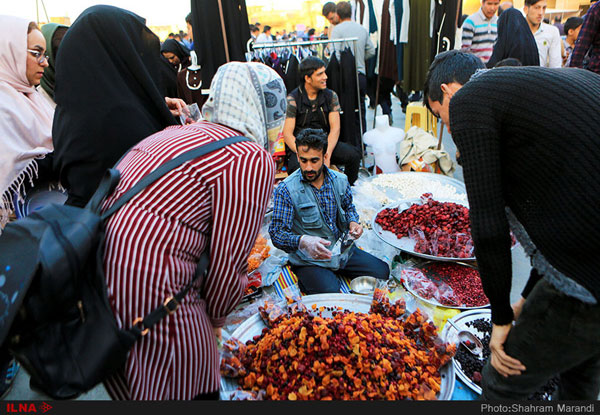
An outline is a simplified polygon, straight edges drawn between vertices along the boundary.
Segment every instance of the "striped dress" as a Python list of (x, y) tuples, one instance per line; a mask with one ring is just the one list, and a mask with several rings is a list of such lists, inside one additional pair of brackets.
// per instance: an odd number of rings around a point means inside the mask
[[(104, 383), (113, 399), (159, 400), (191, 399), (200, 394), (219, 391), (219, 359), (213, 327), (222, 327), (226, 317), (241, 300), (247, 281), (247, 258), (262, 223), (274, 182), (274, 165), (272, 157), (253, 141), (234, 144), (203, 157), (184, 164), (164, 176), (115, 213), (107, 223), (104, 261), (109, 297), (119, 326), (129, 328), (137, 317), (143, 317), (181, 289), (193, 278), (196, 265), (206, 244), (210, 243), (210, 268), (200, 290), (191, 290), (173, 315), (166, 317), (133, 347), (124, 370)], [(116, 192), (104, 203), (105, 210), (142, 177), (165, 162), (203, 144), (239, 134), (235, 130), (205, 121), (191, 125), (170, 127), (143, 140), (120, 161), (121, 180)]]

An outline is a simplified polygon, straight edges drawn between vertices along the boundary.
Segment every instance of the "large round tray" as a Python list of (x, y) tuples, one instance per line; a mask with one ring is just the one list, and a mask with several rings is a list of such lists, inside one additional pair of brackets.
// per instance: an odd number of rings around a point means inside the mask
[[(470, 307), (464, 306), (454, 306), (441, 304), (434, 299), (427, 299), (417, 294), (409, 285), (406, 281), (401, 281), (401, 282), (405, 289), (411, 293), (415, 297), (424, 302), (434, 306), (448, 308), (464, 310), (473, 310), (485, 308), (489, 307), (490, 305), (489, 303), (481, 306), (474, 306)], [(424, 263), (415, 267), (420, 268), (434, 261), (428, 261)], [(457, 264), (470, 267), (473, 267), (473, 265), (466, 263), (457, 263)]]
[[(491, 310), (487, 309), (481, 309), (479, 310), (471, 310), (458, 314), (451, 319), (454, 324), (460, 329), (469, 331), (472, 333), (481, 337), (482, 333), (474, 328), (467, 326), (466, 323), (474, 321), (481, 318), (485, 318), (491, 321)], [(453, 367), (455, 368), (457, 376), (471, 389), (478, 394), (482, 393), (481, 387), (474, 383), (463, 371), (459, 362), (453, 357)], [(440, 337), (447, 342), (454, 342), (458, 344), (456, 337), (457, 331), (448, 323), (446, 323), (441, 332)]]
[[(302, 301), (309, 309), (314, 303), (318, 307), (340, 307), (349, 311), (365, 313), (368, 313), (372, 302), (372, 297), (363, 295), (330, 293), (326, 294), (309, 295), (302, 297)], [(244, 322), (232, 333), (231, 337), (235, 337), (243, 343), (262, 333), (262, 329), (266, 327), (259, 314), (255, 314)], [(439, 393), (438, 400), (451, 400), (455, 382), (454, 366), (451, 364), (447, 364), (440, 370), (441, 380), (441, 388)], [(238, 386), (237, 381), (225, 377), (221, 377), (221, 400), (230, 400), (231, 391), (237, 390)], [(324, 311), (321, 315), (326, 316), (330, 315), (330, 312)]]
[[(396, 248), (416, 256), (437, 261), (476, 261), (475, 257), (468, 258), (446, 257), (442, 257), (416, 252), (414, 249), (416, 242), (408, 237), (398, 238), (394, 233), (383, 230), (381, 226), (376, 221), (378, 214), (385, 209), (396, 208), (401, 212), (408, 209), (412, 204), (422, 202), (418, 197), (413, 199), (405, 199), (388, 205), (379, 210), (372, 218), (372, 228), (375, 234), (383, 241)], [(465, 206), (468, 208), (468, 202), (464, 201), (440, 198), (435, 200), (442, 202), (451, 202)]]
[[(441, 174), (432, 173), (424, 172), (399, 172), (395, 173), (388, 173), (385, 175), (398, 175), (399, 178), (406, 177), (412, 177), (425, 178), (429, 180), (435, 181), (452, 186), (462, 193), (466, 193), (466, 189), (465, 184), (461, 181), (457, 179)], [(362, 180), (368, 181), (372, 181), (376, 179), (379, 175), (374, 175)], [(426, 189), (424, 189), (424, 193), (426, 193)]]

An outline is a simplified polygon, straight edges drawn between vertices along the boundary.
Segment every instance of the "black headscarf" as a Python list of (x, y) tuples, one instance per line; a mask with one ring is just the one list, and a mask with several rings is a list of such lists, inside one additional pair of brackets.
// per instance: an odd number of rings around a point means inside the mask
[(111, 6), (99, 5), (88, 8), (80, 15), (69, 29), (63, 40), (57, 57), (55, 99), (57, 105), (54, 118), (52, 135), (55, 151), (55, 167), (60, 173), (61, 184), (68, 190), (69, 196), (67, 203), (78, 206), (85, 205), (97, 187), (104, 173), (131, 147), (146, 137), (176, 123), (165, 102), (164, 96), (160, 91), (162, 79), (160, 69), (161, 62), (160, 43), (156, 35), (144, 25), (146, 20), (131, 12)]
[(493, 49), (493, 53), (487, 64), (487, 68), (492, 68), (500, 61), (507, 58), (515, 58), (519, 60), (523, 66), (539, 66), (540, 62), (539, 53), (535, 39), (527, 22), (521, 11), (515, 8), (510, 8), (502, 12), (498, 20), (498, 37)]
[(190, 53), (188, 49), (183, 45), (174, 39), (168, 39), (163, 42), (161, 49), (161, 53), (168, 52), (172, 53), (178, 57), (180, 61), (182, 68), (189, 66), (190, 60)]

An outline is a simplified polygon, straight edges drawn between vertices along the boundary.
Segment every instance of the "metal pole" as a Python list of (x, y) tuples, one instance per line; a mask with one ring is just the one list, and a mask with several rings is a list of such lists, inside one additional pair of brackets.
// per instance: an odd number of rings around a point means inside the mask
[(39, 23), (39, 0), (36, 0), (36, 21), (39, 26), (40, 21)]
[(230, 59), (228, 46), (227, 33), (226, 33), (224, 17), (222, 4), (222, 0), (218, 0), (219, 11), (220, 15), (222, 33), (223, 37), (225, 51), (226, 57), (226, 62), (230, 62)]
[(359, 38), (344, 38), (342, 39), (325, 40), (311, 41), (289, 42), (274, 42), (254, 44), (249, 45), (248, 52), (250, 52), (250, 48), (253, 49), (269, 49), (281, 47), (300, 46), (307, 46), (320, 44), (335, 43), (347, 42), (352, 41), (356, 42)]
[[(360, 89), (360, 85), (358, 69), (358, 61), (356, 52), (357, 48), (357, 39), (353, 41), (354, 45), (355, 68), (357, 87), (358, 113), (359, 122), (360, 128), (360, 141), (361, 145), (362, 167), (366, 169), (365, 154), (365, 148), (363, 140), (363, 129), (362, 114), (361, 105), (363, 106), (365, 105), (361, 98)], [(366, 107), (365, 109), (365, 115), (366, 113)]]
[(45, 0), (41, 0), (41, 1), (44, 11), (46, 18), (47, 23), (50, 23), (50, 19), (47, 12), (44, 1)]

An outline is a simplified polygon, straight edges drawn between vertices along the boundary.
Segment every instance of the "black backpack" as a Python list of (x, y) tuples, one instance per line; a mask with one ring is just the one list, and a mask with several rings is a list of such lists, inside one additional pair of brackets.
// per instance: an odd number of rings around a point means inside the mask
[(8, 224), (0, 237), (0, 340), (4, 349), (8, 349), (29, 373), (31, 386), (55, 399), (71, 399), (93, 388), (115, 372), (124, 368), (128, 353), (134, 343), (165, 316), (176, 312), (179, 303), (208, 267), (209, 257), (207, 249), (202, 255), (194, 278), (184, 289), (168, 298), (149, 314), (130, 322), (131, 329), (119, 329), (108, 300), (103, 264), (105, 220), (139, 192), (169, 171), (185, 162), (202, 156), (231, 144), (249, 140), (244, 137), (232, 137), (199, 147), (167, 162), (143, 178), (108, 210), (100, 215), (101, 206), (106, 197), (112, 193), (119, 181), (119, 172), (113, 168), (108, 171), (94, 195), (85, 208), (54, 204), (45, 207), (20, 220)]

